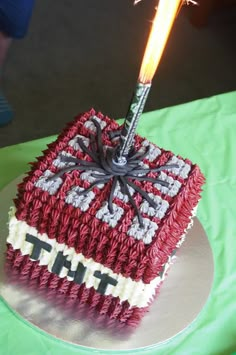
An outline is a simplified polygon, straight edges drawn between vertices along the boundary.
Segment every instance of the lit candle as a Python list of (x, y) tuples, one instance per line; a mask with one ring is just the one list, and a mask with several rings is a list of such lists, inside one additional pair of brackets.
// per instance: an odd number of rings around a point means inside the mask
[(182, 0), (160, 0), (151, 30), (142, 62), (138, 80), (138, 82), (145, 83), (150, 83), (155, 73), (159, 63), (165, 47), (170, 32), (173, 25), (174, 20), (178, 11), (182, 4)]
[(144, 108), (145, 103), (151, 86), (151, 82), (159, 63), (175, 18), (182, 5), (183, 0), (160, 0), (158, 5), (156, 14), (154, 18), (151, 30), (142, 62), (137, 85), (127, 114), (125, 119), (124, 126), (121, 133), (120, 145), (114, 162), (119, 165), (125, 165), (127, 162), (127, 157), (133, 145), (134, 137), (138, 122)]

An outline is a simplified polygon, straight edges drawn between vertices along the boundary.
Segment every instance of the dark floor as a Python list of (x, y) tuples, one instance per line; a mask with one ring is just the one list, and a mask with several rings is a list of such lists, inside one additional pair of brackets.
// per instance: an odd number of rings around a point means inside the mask
[[(11, 48), (5, 70), (3, 84), (4, 91), (15, 111), (15, 120), (9, 127), (0, 128), (0, 146), (5, 146), (46, 136), (57, 133), (78, 113), (93, 107), (115, 118), (124, 117), (136, 82), (150, 26), (150, 21), (153, 17), (156, 0), (147, 0), (134, 7), (131, 0), (88, 0), (84, 1), (64, 0), (51, 1), (41, 0), (36, 4), (28, 36), (23, 40), (14, 42)], [(190, 8), (185, 7), (177, 19), (158, 71), (154, 79), (152, 88), (145, 111), (166, 107), (221, 93), (236, 90), (236, 8), (216, 13), (211, 17), (208, 26), (198, 29), (192, 26), (188, 19)]]

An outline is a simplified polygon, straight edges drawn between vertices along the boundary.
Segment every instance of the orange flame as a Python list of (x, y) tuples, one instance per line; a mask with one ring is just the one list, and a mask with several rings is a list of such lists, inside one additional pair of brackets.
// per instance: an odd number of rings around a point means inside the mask
[(151, 30), (147, 44), (142, 63), (139, 75), (139, 82), (144, 83), (149, 83), (151, 82), (159, 63), (165, 47), (169, 34), (176, 16), (182, 6), (183, 0), (160, 0), (159, 3), (156, 14), (154, 18)]

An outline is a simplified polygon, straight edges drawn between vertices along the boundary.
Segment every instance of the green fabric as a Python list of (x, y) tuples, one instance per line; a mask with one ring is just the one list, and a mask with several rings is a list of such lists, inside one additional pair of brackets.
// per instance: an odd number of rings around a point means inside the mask
[[(182, 333), (159, 347), (140, 351), (135, 353), (154, 355), (161, 354), (232, 354), (236, 349), (236, 230), (235, 222), (236, 210), (235, 200), (236, 192), (236, 166), (234, 156), (236, 149), (236, 91), (153, 112), (143, 114), (138, 129), (138, 133), (162, 147), (189, 158), (200, 166), (207, 179), (198, 212), (198, 216), (206, 231), (213, 251), (215, 267), (214, 283), (211, 294), (206, 305), (194, 323)], [(18, 317), (0, 299), (0, 354), (9, 355), (55, 355), (89, 354), (90, 350), (68, 344), (41, 332)], [(12, 180), (27, 170), (27, 162), (33, 161), (54, 137), (51, 137), (0, 149), (0, 189)], [(106, 354), (106, 351), (100, 351), (95, 354)], [(107, 352), (114, 354), (118, 352)]]

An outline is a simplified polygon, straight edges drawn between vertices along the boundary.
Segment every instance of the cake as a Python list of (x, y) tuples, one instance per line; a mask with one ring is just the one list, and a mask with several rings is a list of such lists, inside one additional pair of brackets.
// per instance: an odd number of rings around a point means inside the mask
[(127, 172), (111, 167), (111, 157), (118, 145), (120, 127), (117, 122), (92, 109), (74, 119), (33, 164), (30, 171), (19, 185), (17, 195), (9, 214), (9, 235), (7, 239), (7, 265), (31, 280), (36, 280), (39, 289), (46, 288), (65, 295), (66, 298), (77, 299), (81, 305), (86, 304), (100, 314), (105, 314), (110, 318), (129, 325), (136, 325), (148, 309), (158, 292), (176, 251), (184, 241), (187, 230), (191, 227), (199, 200), (204, 178), (198, 166), (190, 161), (163, 149), (136, 134), (134, 148), (129, 157)]

